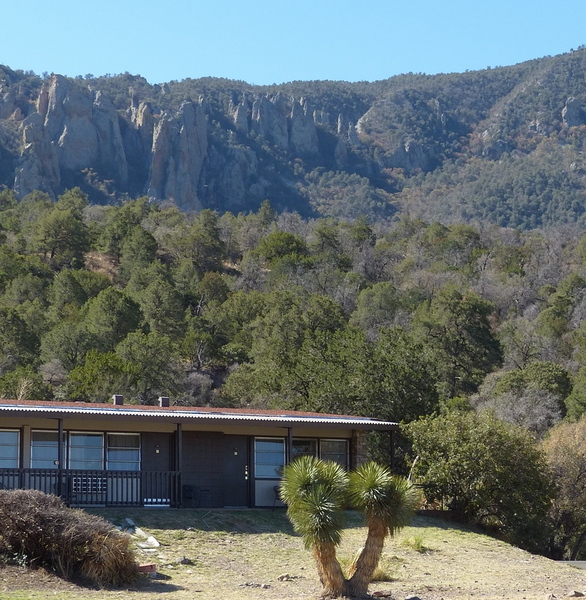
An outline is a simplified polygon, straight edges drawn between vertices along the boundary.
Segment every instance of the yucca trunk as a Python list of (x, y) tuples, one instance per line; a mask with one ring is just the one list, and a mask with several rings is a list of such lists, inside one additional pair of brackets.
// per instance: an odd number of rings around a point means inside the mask
[(330, 543), (318, 542), (313, 545), (313, 552), (323, 590), (323, 596), (328, 597), (335, 598), (346, 595), (346, 582), (340, 565), (336, 557), (335, 545)]
[(370, 519), (368, 525), (368, 529), (367, 538), (364, 546), (360, 553), (354, 561), (349, 570), (348, 591), (350, 596), (359, 598), (367, 595), (369, 584), (382, 554), (385, 538), (388, 532), (388, 528), (382, 519)]

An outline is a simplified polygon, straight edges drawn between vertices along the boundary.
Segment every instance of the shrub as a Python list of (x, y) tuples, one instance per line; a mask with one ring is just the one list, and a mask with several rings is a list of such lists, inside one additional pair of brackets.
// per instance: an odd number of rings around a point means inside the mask
[(478, 524), (499, 532), (510, 542), (533, 551), (545, 551), (549, 530), (548, 512), (555, 494), (555, 487), (544, 455), (529, 432), (500, 420), (489, 413), (460, 412), (428, 417), (409, 424), (407, 428), (413, 444), (413, 452), (418, 458), (413, 467), (414, 480), (423, 487), (428, 502), (440, 501), (464, 521)]
[(574, 423), (562, 422), (552, 429), (542, 444), (549, 465), (553, 472), (554, 480), (557, 485), (557, 494), (549, 512), (554, 524), (550, 543), (549, 554), (551, 558), (571, 560), (583, 559), (586, 553), (586, 472), (584, 466), (586, 462), (586, 418)]
[(415, 535), (417, 536), (410, 537), (403, 540), (402, 545), (409, 547), (416, 552), (421, 553), (426, 553), (427, 549), (423, 542), (423, 537)]
[(117, 531), (104, 519), (88, 514), (81, 510), (68, 508), (59, 498), (33, 490), (0, 490), (0, 556), (7, 561), (14, 561), (34, 567), (44, 567), (69, 580), (81, 580), (97, 586), (117, 586), (129, 583), (138, 576), (138, 568), (130, 543), (130, 537)]

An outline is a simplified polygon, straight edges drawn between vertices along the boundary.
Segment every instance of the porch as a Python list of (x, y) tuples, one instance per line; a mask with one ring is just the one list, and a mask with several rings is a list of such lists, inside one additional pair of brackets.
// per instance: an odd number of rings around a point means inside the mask
[(151, 506), (180, 507), (182, 502), (180, 473), (176, 471), (166, 472), (62, 469), (4, 468), (0, 471), (0, 489), (32, 489), (60, 496), (65, 503), (73, 507), (90, 507)]
[(274, 490), (279, 481), (282, 467), (297, 456), (310, 455), (336, 462), (349, 469), (366, 458), (365, 431), (378, 430), (393, 432), (397, 424), (360, 417), (246, 409), (232, 409), (209, 407), (170, 407), (167, 398), (161, 398), (160, 406), (124, 405), (116, 395), (114, 404), (93, 404), (57, 402), (0, 400), (0, 489), (34, 489), (58, 495), (70, 506), (123, 507), (130, 506), (203, 507), (272, 507), (278, 504)]

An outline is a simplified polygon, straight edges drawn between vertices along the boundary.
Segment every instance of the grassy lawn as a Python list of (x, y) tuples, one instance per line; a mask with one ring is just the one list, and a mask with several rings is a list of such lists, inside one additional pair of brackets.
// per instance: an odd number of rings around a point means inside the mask
[[(35, 600), (51, 598), (66, 600), (153, 600), (160, 598), (175, 600), (299, 600), (319, 597), (320, 588), (312, 557), (292, 531), (283, 510), (211, 510), (121, 509), (91, 511), (121, 525), (128, 516), (148, 535), (154, 536), (160, 546), (136, 550), (140, 563), (157, 563), (158, 579), (143, 578), (133, 589), (115, 590), (95, 590), (76, 586), (44, 572), (15, 567), (0, 568), (0, 599), (5, 600)], [(560, 598), (574, 590), (586, 592), (586, 572), (527, 553), (497, 540), (439, 519), (419, 516), (394, 539), (386, 542), (378, 580), (371, 585), (370, 591), (391, 592), (395, 600), (416, 594), (424, 600), (460, 600), (473, 598), (518, 600), (547, 597), (548, 593)], [(347, 564), (363, 543), (365, 532), (358, 514), (348, 513), (348, 526), (339, 553), (340, 560)]]

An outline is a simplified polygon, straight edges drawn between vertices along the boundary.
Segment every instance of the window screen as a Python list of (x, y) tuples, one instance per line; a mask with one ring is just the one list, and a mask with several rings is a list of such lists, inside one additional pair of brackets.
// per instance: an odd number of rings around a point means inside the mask
[(282, 468), (285, 462), (285, 440), (276, 438), (257, 438), (255, 441), (255, 476), (258, 478), (269, 478), (276, 479), (280, 478)]

